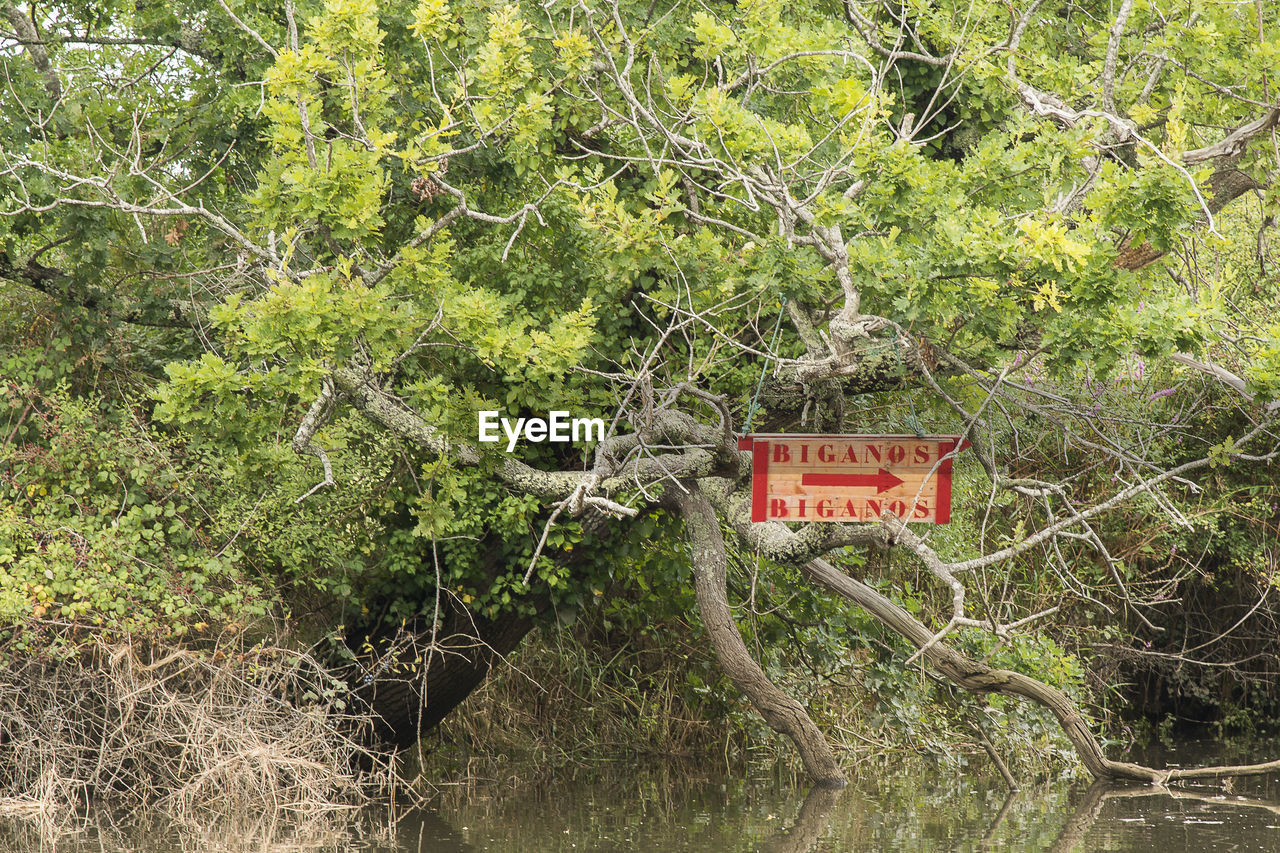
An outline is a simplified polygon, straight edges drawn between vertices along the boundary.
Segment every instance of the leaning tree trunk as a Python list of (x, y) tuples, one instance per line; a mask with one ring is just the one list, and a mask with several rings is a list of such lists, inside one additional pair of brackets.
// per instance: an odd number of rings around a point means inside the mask
[(842, 788), (847, 782), (827, 741), (798, 701), (784, 693), (769, 680), (760, 666), (751, 656), (733, 620), (726, 593), (726, 554), (719, 522), (710, 504), (693, 483), (688, 483), (686, 492), (675, 497), (691, 544), (697, 603), (701, 617), (716, 654), (719, 666), (772, 728), (792, 739), (808, 772), (818, 786)]
[(451, 596), (441, 596), (439, 621), (433, 638), (428, 614), (422, 618), (426, 625), (407, 625), (384, 630), (369, 640), (378, 653), (373, 663), (353, 678), (353, 693), (373, 714), (373, 736), (402, 750), (413, 745), (484, 682), (497, 660), (514, 650), (535, 625), (535, 618), (513, 612), (492, 620), (478, 616)]
[(814, 559), (801, 566), (803, 573), (814, 583), (858, 604), (880, 622), (917, 646), (936, 670), (959, 687), (978, 693), (998, 693), (1027, 699), (1049, 710), (1054, 716), (1088, 771), (1097, 779), (1110, 781), (1125, 780), (1159, 784), (1180, 781), (1235, 776), (1259, 775), (1280, 772), (1280, 760), (1244, 765), (1160, 769), (1107, 758), (1075, 703), (1061, 690), (1018, 672), (990, 667), (934, 640), (933, 632), (908, 612), (869, 586), (847, 575), (823, 559)]

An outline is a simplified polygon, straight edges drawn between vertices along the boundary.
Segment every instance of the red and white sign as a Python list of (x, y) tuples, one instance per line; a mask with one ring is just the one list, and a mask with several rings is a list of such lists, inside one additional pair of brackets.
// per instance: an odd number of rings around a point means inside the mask
[(817, 522), (876, 522), (886, 510), (909, 522), (945, 524), (950, 521), (952, 461), (959, 440), (958, 436), (756, 434), (739, 439), (739, 450), (751, 450), (753, 462), (752, 521)]

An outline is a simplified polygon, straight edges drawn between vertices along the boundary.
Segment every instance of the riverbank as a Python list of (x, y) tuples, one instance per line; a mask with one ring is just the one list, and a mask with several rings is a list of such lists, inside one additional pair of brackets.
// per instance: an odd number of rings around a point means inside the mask
[[(636, 634), (620, 645), (597, 643), (591, 624), (567, 627), (552, 625), (535, 631), (474, 694), (424, 740), (416, 756), (425, 775), (439, 784), (510, 780), (531, 781), (597, 765), (665, 761), (729, 776), (794, 778), (800, 788), (808, 782), (791, 742), (771, 730), (718, 672), (712, 651), (689, 626), (658, 625), (652, 635)], [(1052, 717), (1036, 706), (995, 697), (980, 702), (918, 669), (905, 668), (906, 652), (894, 657), (887, 646), (880, 655), (856, 652), (825, 668), (802, 667), (803, 649), (767, 649), (766, 655), (790, 655), (800, 660), (773, 663), (780, 687), (804, 703), (844, 763), (852, 766), (873, 759), (923, 759), (943, 773), (998, 772), (991, 753), (1026, 784), (1076, 772), (1078, 759)]]
[[(392, 800), (422, 802), (459, 786), (533, 783), (613, 766), (658, 762), (693, 777), (784, 778), (800, 789), (806, 780), (790, 744), (771, 731), (716, 671), (711, 653), (687, 627), (663, 624), (620, 645), (593, 642), (590, 626), (545, 627), (501, 663), (487, 683), (415, 747), (397, 756), (368, 737), (373, 719), (334, 670), (334, 653), (306, 647), (284, 622), (263, 621), (248, 629), (232, 623), (174, 635), (111, 632), (44, 619), (10, 630), (0, 647), (0, 810), (66, 826), (91, 808), (155, 811), (173, 823), (198, 825), (228, 813), (270, 814), (288, 823)], [(842, 668), (781, 683), (811, 709), (848, 767), (873, 759), (913, 757), (931, 762), (942, 773), (992, 772), (987, 743), (1024, 781), (1060, 776), (1073, 762), (1055, 727), (1034, 709), (1015, 708), (1011, 717), (959, 701), (932, 681), (884, 670), (885, 663), (854, 655)]]

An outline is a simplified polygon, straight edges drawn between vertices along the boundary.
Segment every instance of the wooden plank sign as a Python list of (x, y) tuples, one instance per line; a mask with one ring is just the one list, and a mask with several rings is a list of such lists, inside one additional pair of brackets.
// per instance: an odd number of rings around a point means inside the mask
[(876, 522), (886, 510), (909, 522), (945, 524), (950, 521), (952, 460), (959, 438), (955, 436), (758, 434), (739, 439), (739, 449), (752, 452), (753, 487), (752, 520), (795, 522)]

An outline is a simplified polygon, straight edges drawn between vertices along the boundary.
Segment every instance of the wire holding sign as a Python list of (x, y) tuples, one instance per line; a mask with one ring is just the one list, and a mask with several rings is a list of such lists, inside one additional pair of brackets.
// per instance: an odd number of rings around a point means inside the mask
[(950, 522), (952, 461), (960, 441), (958, 436), (757, 434), (742, 437), (738, 448), (753, 453), (752, 521), (810, 522), (877, 521), (886, 511), (909, 522), (944, 524)]

